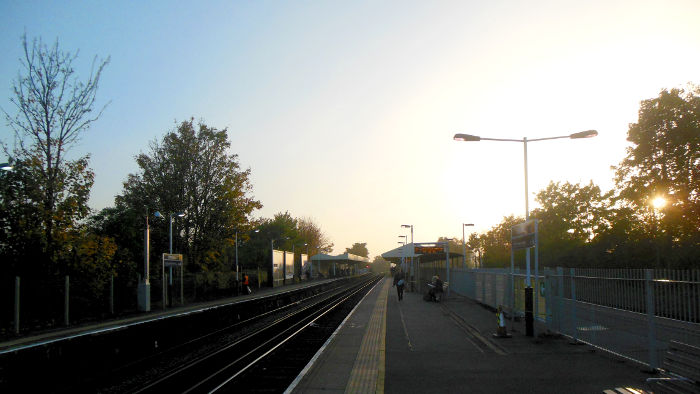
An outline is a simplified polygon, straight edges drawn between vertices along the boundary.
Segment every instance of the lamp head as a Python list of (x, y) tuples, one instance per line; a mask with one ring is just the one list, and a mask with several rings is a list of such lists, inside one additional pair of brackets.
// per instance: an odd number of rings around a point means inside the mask
[(13, 166), (8, 163), (0, 163), (0, 169), (4, 171), (11, 171), (13, 170)]
[(466, 223), (462, 225), (466, 226), (474, 226), (474, 224), (472, 223)]
[(154, 214), (155, 217), (159, 218), (163, 218), (163, 215), (158, 211), (157, 210)]
[(479, 141), (482, 139), (478, 136), (471, 135), (467, 134), (463, 134), (459, 133), (454, 135), (453, 139), (456, 141)]
[(580, 132), (571, 134), (568, 138), (575, 139), (590, 138), (594, 137), (598, 135), (598, 132), (595, 130), (587, 130)]

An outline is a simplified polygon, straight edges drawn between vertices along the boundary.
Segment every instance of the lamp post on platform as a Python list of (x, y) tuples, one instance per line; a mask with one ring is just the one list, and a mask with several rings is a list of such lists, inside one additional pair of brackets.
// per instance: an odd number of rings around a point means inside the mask
[[(410, 261), (411, 261), (410, 267), (411, 275), (409, 276), (411, 287), (411, 291), (415, 290), (414, 289), (414, 283), (415, 271), (413, 253), (411, 253)], [(414, 242), (413, 237), (413, 225), (411, 224), (404, 224), (400, 226), (403, 228), (410, 228), (411, 234), (411, 246)]]
[(462, 227), (463, 235), (462, 241), (463, 245), (463, 267), (466, 268), (466, 245), (465, 230), (464, 228), (468, 226), (474, 226), (474, 224), (470, 223), (463, 223)]
[[(511, 139), (489, 138), (466, 134), (456, 133), (453, 138), (455, 141), (476, 142), (483, 140), (513, 142), (522, 142), (524, 151), (524, 175), (525, 197), (525, 221), (529, 220), (528, 172), (527, 149), (527, 143), (541, 141), (559, 139), (579, 139), (595, 137), (599, 133), (595, 130), (588, 130), (563, 136), (529, 139), (525, 137), (522, 139)], [(530, 269), (530, 251), (528, 247), (526, 251), (526, 271), (527, 269), (525, 295), (526, 335), (534, 337), (533, 297), (533, 290), (531, 286)]]

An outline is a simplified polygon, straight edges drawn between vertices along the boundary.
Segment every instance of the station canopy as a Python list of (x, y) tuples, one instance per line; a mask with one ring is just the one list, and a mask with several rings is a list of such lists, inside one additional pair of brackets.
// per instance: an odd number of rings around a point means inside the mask
[[(438, 243), (409, 243), (409, 244), (401, 246), (381, 254), (381, 257), (394, 263), (400, 262), (402, 258), (421, 258), (421, 261), (426, 262), (445, 259), (445, 254), (443, 246)], [(449, 253), (451, 257), (463, 256), (461, 248), (456, 248), (454, 244), (450, 244)], [(435, 245), (435, 247), (431, 247), (431, 245)]]
[(312, 256), (311, 260), (315, 262), (321, 262), (328, 261), (326, 262), (347, 263), (369, 263), (369, 258), (356, 255), (352, 254), (346, 252), (346, 253), (335, 256), (321, 253)]

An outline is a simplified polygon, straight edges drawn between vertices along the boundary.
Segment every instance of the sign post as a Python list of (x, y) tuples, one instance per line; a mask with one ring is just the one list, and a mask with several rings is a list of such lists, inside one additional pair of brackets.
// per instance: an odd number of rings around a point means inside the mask
[[(166, 291), (165, 268), (166, 266), (171, 267), (181, 267), (181, 280), (182, 278), (182, 272), (183, 254), (177, 254), (163, 253), (162, 258), (162, 292), (163, 308), (165, 311), (167, 302), (166, 297)], [(183, 301), (181, 293), (181, 302)]]
[[(514, 250), (526, 249), (529, 257), (529, 249), (535, 247), (537, 252), (537, 220), (532, 219), (511, 227), (511, 260), (512, 262)], [(527, 336), (534, 336), (533, 293), (533, 289), (531, 285), (531, 278), (530, 263), (529, 258), (526, 261), (526, 276), (525, 299), (525, 309), (526, 331)], [(537, 274), (537, 267), (538, 257), (536, 252), (535, 256), (536, 266), (536, 276)]]

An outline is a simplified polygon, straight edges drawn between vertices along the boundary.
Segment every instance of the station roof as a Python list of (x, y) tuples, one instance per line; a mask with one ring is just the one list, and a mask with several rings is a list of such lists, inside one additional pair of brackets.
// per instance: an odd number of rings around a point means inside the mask
[[(381, 257), (387, 260), (395, 262), (402, 258), (423, 256), (429, 260), (444, 259), (445, 257), (445, 252), (422, 254), (415, 253), (415, 246), (423, 246), (427, 243), (416, 244), (410, 243), (409, 244), (400, 246), (396, 248), (381, 254)], [(449, 251), (451, 257), (462, 256), (463, 254), (462, 250), (457, 250), (451, 243)]]
[(367, 263), (370, 261), (369, 258), (356, 255), (352, 254), (346, 252), (346, 253), (335, 256), (321, 253), (312, 256), (311, 259), (313, 261), (324, 261), (347, 262), (354, 262), (361, 263), (359, 262)]

